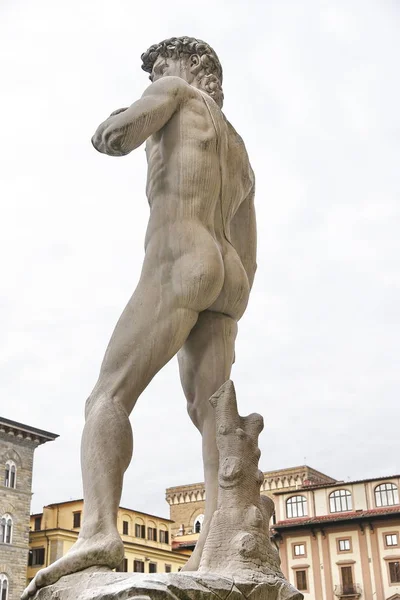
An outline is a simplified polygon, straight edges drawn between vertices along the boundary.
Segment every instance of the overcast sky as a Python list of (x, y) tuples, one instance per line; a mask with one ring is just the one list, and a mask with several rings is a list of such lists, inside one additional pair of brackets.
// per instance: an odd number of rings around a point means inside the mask
[[(113, 110), (133, 103), (149, 83), (139, 56), (151, 44), (170, 36), (191, 35), (208, 41), (219, 55), (224, 71), (225, 113), (244, 139), (257, 177), (258, 270), (248, 310), (240, 324), (233, 377), (241, 413), (260, 412), (265, 418), (260, 466), (264, 471), (306, 464), (339, 479), (371, 477), (400, 473), (399, 413), (400, 253), (399, 228), (400, 130), (399, 105), (400, 8), (396, 0), (292, 0), (215, 0), (195, 3), (186, 1), (80, 0), (0, 0), (1, 137), (0, 156), (1, 238), (1, 416), (60, 434), (60, 438), (36, 450), (32, 510), (39, 513), (46, 504), (82, 497), (79, 452), (85, 400), (92, 390), (111, 331), (137, 283), (143, 257), (144, 235), (149, 212), (145, 192), (146, 161), (143, 147), (123, 159), (99, 155), (89, 143), (95, 128)], [(131, 417), (135, 439), (134, 457), (125, 480), (122, 505), (168, 517), (164, 488), (203, 480), (200, 436), (189, 420), (174, 358), (144, 392)]]

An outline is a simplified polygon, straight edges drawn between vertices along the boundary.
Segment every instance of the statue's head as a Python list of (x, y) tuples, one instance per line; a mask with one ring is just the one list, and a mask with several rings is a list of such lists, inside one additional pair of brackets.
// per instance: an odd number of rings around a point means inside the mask
[(187, 37), (174, 37), (153, 45), (141, 56), (143, 62), (142, 69), (149, 73), (151, 81), (155, 81), (163, 76), (177, 76), (181, 77), (194, 86), (199, 88), (212, 97), (221, 108), (223, 103), (222, 77), (222, 67), (214, 50), (206, 43), (198, 39)]

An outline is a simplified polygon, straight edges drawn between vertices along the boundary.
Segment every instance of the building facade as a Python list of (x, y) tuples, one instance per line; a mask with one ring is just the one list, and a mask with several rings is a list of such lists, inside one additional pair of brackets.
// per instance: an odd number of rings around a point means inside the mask
[[(171, 534), (172, 524), (171, 520), (121, 507), (118, 511), (117, 526), (125, 547), (125, 557), (117, 570), (124, 572), (141, 572), (146, 573), (169, 572), (177, 572), (186, 562), (190, 554), (173, 551), (171, 543)], [(70, 549), (77, 539), (80, 530), (84, 506), (83, 499), (50, 505), (43, 508), (43, 513), (31, 515), (29, 541), (30, 548), (29, 555), (29, 563), (27, 576), (28, 582), (34, 577), (38, 570), (52, 563), (63, 556)]]
[[(168, 488), (166, 492), (166, 499), (170, 507), (170, 517), (174, 522), (172, 532), (177, 546), (180, 541), (183, 545), (186, 540), (197, 540), (204, 512), (205, 496), (204, 482)], [(301, 466), (286, 469), (264, 472), (264, 481), (261, 487), (261, 493), (274, 499), (275, 491), (284, 489), (292, 490), (302, 486), (306, 482), (315, 483), (334, 483), (336, 480), (307, 466)]]
[(57, 435), (0, 417), (0, 568), (0, 600), (19, 600), (26, 585), (26, 578), (29, 544), (29, 529), (33, 459), (35, 448), (44, 443), (56, 439)]
[(276, 522), (272, 526), (272, 533), (281, 557), (282, 568), (289, 580), (302, 591), (306, 600), (334, 600), (338, 598), (368, 600), (400, 600), (400, 513), (399, 494), (400, 476), (396, 476), (321, 485), (306, 485), (293, 492), (282, 490), (275, 493)]
[[(381, 600), (400, 600), (400, 513), (399, 494), (400, 476), (378, 478), (349, 482), (338, 481), (308, 467), (304, 466), (265, 473), (261, 494), (271, 496), (275, 504), (275, 513), (271, 521), (271, 538), (280, 553), (282, 570), (289, 581), (302, 591), (306, 600), (334, 600), (340, 599)], [(194, 548), (200, 531), (204, 512), (204, 484), (193, 484), (166, 489), (166, 495), (170, 508), (171, 517), (176, 523), (173, 527), (173, 548), (190, 551)]]

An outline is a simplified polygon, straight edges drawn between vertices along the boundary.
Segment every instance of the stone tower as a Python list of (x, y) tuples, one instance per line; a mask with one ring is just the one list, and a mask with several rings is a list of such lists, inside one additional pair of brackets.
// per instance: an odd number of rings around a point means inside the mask
[(19, 600), (21, 594), (26, 586), (26, 578), (28, 555), (31, 492), (33, 459), (34, 450), (39, 445), (57, 438), (56, 434), (45, 431), (0, 417), (0, 598), (8, 600)]

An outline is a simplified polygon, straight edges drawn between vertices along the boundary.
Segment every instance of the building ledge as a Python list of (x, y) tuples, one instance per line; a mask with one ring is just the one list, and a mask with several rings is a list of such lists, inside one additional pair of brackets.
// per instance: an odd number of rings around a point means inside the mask
[(364, 519), (370, 520), (387, 516), (400, 516), (400, 505), (396, 505), (380, 508), (348, 512), (344, 513), (336, 513), (312, 517), (306, 517), (283, 520), (274, 524), (272, 529), (279, 532), (281, 529), (297, 527), (309, 527), (314, 525), (349, 521), (366, 520)]

